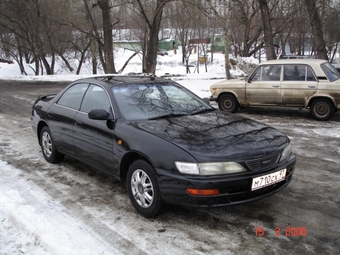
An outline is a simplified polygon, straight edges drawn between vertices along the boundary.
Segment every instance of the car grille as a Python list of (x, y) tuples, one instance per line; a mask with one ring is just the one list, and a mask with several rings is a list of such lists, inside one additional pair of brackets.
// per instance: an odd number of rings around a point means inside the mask
[(265, 157), (253, 160), (249, 160), (245, 162), (247, 166), (248, 166), (250, 170), (255, 171), (260, 170), (264, 170), (269, 168), (275, 165), (278, 161), (280, 157), (281, 153), (278, 153)]

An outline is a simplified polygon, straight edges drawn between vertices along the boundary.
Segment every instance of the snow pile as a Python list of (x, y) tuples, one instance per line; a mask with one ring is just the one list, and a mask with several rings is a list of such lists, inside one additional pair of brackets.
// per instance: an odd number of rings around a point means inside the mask
[[(211, 56), (208, 56), (207, 63), (207, 72), (204, 64), (197, 65), (198, 55), (196, 54), (191, 55), (189, 59), (190, 73), (186, 75), (186, 68), (182, 63), (182, 54), (178, 50), (176, 55), (173, 51), (168, 51), (168, 55), (162, 56), (158, 56), (156, 75), (159, 76), (169, 75), (184, 76), (190, 79), (191, 78), (225, 78), (224, 59), (224, 54), (218, 53), (214, 53), (213, 62), (210, 61)], [(75, 75), (75, 72), (70, 72), (65, 66), (61, 59), (57, 58), (55, 69), (55, 75), (49, 76), (45, 75), (39, 76), (35, 76), (34, 71), (34, 65), (30, 64), (25, 64), (25, 69), (28, 74), (28, 76), (21, 75), (20, 70), (16, 62), (12, 64), (0, 63), (0, 79), (31, 80), (69, 80), (78, 79), (83, 77), (87, 77), (92, 74), (91, 63), (85, 62), (79, 75)], [(253, 58), (240, 58), (235, 61), (239, 64), (232, 66), (231, 73), (232, 76), (237, 77), (248, 74), (259, 62)], [(141, 54), (138, 54), (132, 58), (122, 74), (139, 73), (142, 71), (142, 58)], [(115, 62), (116, 70), (120, 70), (129, 57), (134, 53), (131, 51), (118, 48), (115, 51)], [(75, 70), (79, 62), (75, 59), (71, 59), (70, 63)], [(98, 74), (104, 74), (103, 70), (99, 66), (98, 70)], [(73, 77), (69, 75), (74, 75)]]

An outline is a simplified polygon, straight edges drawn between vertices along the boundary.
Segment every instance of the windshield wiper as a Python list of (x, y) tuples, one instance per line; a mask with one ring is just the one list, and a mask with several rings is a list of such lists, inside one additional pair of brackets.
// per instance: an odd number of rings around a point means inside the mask
[(208, 108), (210, 109), (203, 109), (196, 112), (191, 113), (188, 115), (192, 115), (208, 112), (214, 111), (217, 109), (213, 108)]
[(170, 114), (166, 114), (154, 117), (148, 118), (148, 120), (154, 120), (163, 118), (172, 117), (178, 117), (188, 115), (183, 113), (178, 114), (172, 113), (168, 113)]

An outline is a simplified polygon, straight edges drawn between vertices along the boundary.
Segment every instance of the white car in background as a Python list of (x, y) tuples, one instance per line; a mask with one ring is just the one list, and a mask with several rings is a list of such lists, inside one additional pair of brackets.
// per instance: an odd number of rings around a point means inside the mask
[(340, 74), (328, 61), (319, 59), (281, 59), (279, 60), (271, 60), (260, 64), (249, 77), (241, 79), (236, 79), (226, 80), (213, 85), (210, 88), (211, 94), (210, 101), (217, 101), (220, 110), (230, 112), (236, 112), (239, 107), (280, 107), (309, 108), (313, 117), (318, 120), (328, 120), (334, 113), (340, 109)]

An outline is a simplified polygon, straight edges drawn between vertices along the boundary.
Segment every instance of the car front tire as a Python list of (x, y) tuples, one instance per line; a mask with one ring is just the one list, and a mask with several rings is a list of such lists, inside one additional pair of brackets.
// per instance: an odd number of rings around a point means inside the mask
[(334, 112), (334, 108), (332, 104), (329, 100), (325, 99), (317, 99), (311, 104), (311, 108), (310, 108), (312, 116), (316, 119), (319, 120), (326, 120), (330, 118), (333, 114)]
[(135, 209), (142, 215), (146, 217), (153, 217), (157, 215), (161, 210), (163, 202), (161, 196), (154, 169), (149, 163), (143, 160), (137, 160), (131, 164), (128, 170), (127, 177), (127, 188), (130, 199)]
[(218, 102), (219, 109), (222, 111), (224, 111), (232, 113), (236, 112), (239, 106), (237, 99), (232, 95), (227, 94), (222, 96), (221, 97)]
[(50, 163), (57, 163), (61, 162), (64, 158), (64, 155), (58, 152), (58, 151), (54, 145), (53, 139), (51, 135), (50, 129), (46, 126), (42, 128), (40, 135), (41, 149), (44, 157), (46, 161), (47, 161)]

